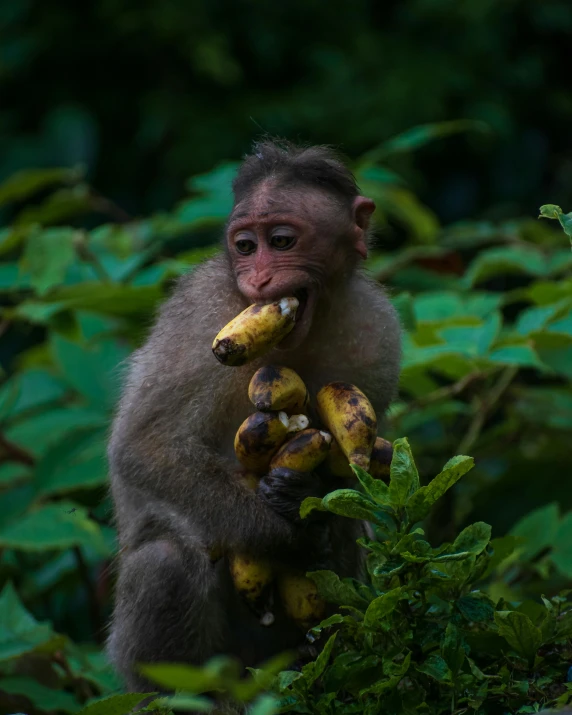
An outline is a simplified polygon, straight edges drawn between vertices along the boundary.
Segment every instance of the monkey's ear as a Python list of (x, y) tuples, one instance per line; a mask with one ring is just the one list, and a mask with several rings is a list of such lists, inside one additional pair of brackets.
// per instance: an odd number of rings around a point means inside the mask
[(353, 202), (352, 209), (355, 228), (355, 236), (354, 245), (355, 249), (362, 258), (366, 260), (368, 251), (367, 242), (367, 233), (369, 226), (371, 216), (375, 210), (375, 204), (373, 200), (362, 196), (356, 196)]

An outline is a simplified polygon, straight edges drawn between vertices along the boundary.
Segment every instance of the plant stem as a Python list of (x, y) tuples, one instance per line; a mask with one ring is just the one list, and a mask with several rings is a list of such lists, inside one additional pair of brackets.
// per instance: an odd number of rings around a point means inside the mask
[(457, 450), (457, 454), (466, 454), (472, 449), (480, 434), (484, 426), (486, 420), (500, 398), (509, 386), (518, 372), (519, 367), (512, 366), (504, 369), (500, 377), (489, 393), (484, 399), (480, 401), (480, 405), (465, 435), (459, 444)]

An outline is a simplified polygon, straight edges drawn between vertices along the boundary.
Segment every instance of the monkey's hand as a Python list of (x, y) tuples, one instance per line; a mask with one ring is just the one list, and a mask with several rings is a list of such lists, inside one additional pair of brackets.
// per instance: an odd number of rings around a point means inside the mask
[(273, 470), (259, 481), (258, 496), (273, 510), (287, 520), (294, 523), (302, 521), (299, 513), (301, 504), (305, 498), (313, 496), (322, 498), (326, 492), (319, 477), (313, 473), (303, 473), (280, 467)]
[(298, 538), (291, 545), (288, 554), (283, 549), (279, 560), (305, 570), (315, 570), (331, 568), (331, 550), (328, 514), (324, 512), (314, 511), (305, 519), (301, 519), (299, 512), (301, 504), (306, 497), (323, 497), (329, 490), (319, 476), (313, 473), (303, 473), (285, 468), (276, 468), (260, 480), (257, 493), (260, 499), (281, 516), (297, 527)]

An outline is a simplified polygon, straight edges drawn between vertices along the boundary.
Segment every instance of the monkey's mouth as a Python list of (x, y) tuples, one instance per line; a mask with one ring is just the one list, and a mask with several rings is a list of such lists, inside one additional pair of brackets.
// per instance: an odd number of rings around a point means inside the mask
[(295, 319), (295, 323), (298, 324), (302, 322), (307, 307), (309, 296), (309, 292), (307, 288), (302, 288), (294, 291), (294, 297), (298, 299), (299, 303), (296, 313)]
[(306, 288), (299, 288), (291, 294), (298, 299), (299, 305), (296, 311), (295, 322), (294, 328), (291, 331), (280, 343), (277, 347), (281, 349), (289, 350), (297, 347), (301, 344), (308, 334), (311, 323), (314, 310), (315, 300), (314, 292)]

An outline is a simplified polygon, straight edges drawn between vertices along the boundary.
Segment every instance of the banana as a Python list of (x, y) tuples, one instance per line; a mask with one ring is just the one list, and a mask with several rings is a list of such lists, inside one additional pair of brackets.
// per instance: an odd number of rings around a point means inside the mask
[(280, 366), (264, 366), (255, 372), (249, 384), (248, 396), (258, 411), (285, 411), (290, 415), (306, 411), (309, 399), (309, 394), (304, 383), (295, 371), (289, 368)]
[(272, 568), (268, 562), (258, 559), (256, 560), (244, 555), (235, 554), (230, 557), (230, 569), (236, 589), (249, 603), (256, 604), (260, 599), (265, 589), (271, 582), (273, 578), (273, 573)]
[[(390, 466), (393, 452), (392, 443), (381, 437), (377, 437), (372, 452), (368, 471), (371, 476), (377, 479), (382, 479), (386, 480), (390, 472)], [(336, 440), (332, 440), (331, 448), (326, 457), (324, 464), (326, 469), (331, 475), (343, 478), (353, 478), (354, 475), (349, 465), (349, 462)]]
[(234, 442), (235, 453), (239, 461), (247, 470), (262, 473), (266, 471), (272, 457), (279, 448), (286, 438), (289, 428), (289, 421), (285, 412), (269, 413), (256, 412), (248, 417), (242, 424), (237, 431)]
[(290, 573), (280, 575), (278, 582), (279, 593), (287, 615), (305, 630), (307, 630), (322, 619), (325, 611), (325, 601), (319, 596), (315, 583), (301, 574)]
[(332, 439), (331, 435), (326, 432), (315, 429), (305, 429), (287, 441), (276, 453), (270, 462), (270, 469), (285, 468), (301, 472), (312, 472), (325, 458), (329, 449)]
[(307, 429), (309, 426), (310, 422), (307, 416), (302, 414), (291, 416), (288, 421), (288, 432), (289, 434), (298, 432)]
[(372, 477), (386, 481), (388, 480), (390, 473), (390, 469), (393, 453), (393, 448), (391, 442), (380, 437), (378, 437), (375, 442), (371, 457), (371, 460), (369, 472)]
[(230, 366), (241, 366), (264, 354), (279, 343), (292, 329), (295, 323), (295, 315), (300, 301), (293, 297), (287, 297), (266, 305), (254, 304), (243, 311), (220, 331), (213, 342), (212, 349), (215, 356), (222, 364)]
[(350, 463), (356, 464), (367, 471), (369, 467), (371, 454), (376, 437), (377, 421), (373, 407), (363, 392), (353, 385), (343, 382), (334, 382), (322, 387), (317, 396), (317, 405), (320, 416), (324, 424), (338, 442), (340, 446)]
[(336, 439), (334, 439), (324, 462), (324, 466), (331, 475), (342, 478), (353, 478), (354, 475), (349, 465), (349, 461), (343, 452)]

